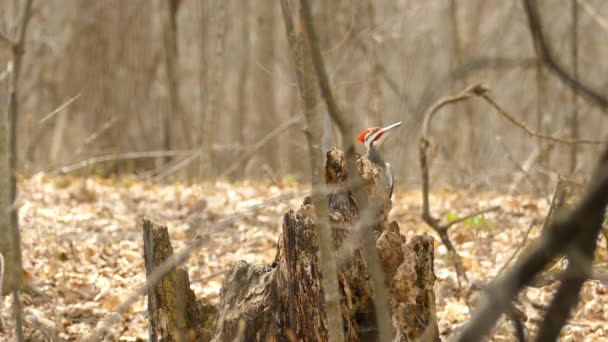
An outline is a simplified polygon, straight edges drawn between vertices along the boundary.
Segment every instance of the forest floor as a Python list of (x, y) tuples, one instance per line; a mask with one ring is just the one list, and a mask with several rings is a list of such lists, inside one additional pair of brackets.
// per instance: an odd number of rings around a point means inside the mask
[[(139, 181), (134, 178), (111, 179), (35, 176), (20, 182), (19, 210), (24, 264), (27, 282), (45, 295), (26, 293), (22, 295), (28, 321), (35, 317), (42, 318), (58, 331), (60, 340), (80, 340), (92, 332), (101, 318), (105, 317), (146, 281), (143, 261), (142, 232), (136, 228), (137, 219), (144, 215), (168, 226), (174, 249), (179, 250), (195, 237), (197, 229), (208, 229), (224, 218), (282, 194), (303, 194), (307, 189), (287, 180), (279, 186), (268, 183), (248, 183), (190, 186), (181, 184), (157, 185)], [(491, 280), (511, 257), (531, 228), (527, 244), (537, 236), (549, 206), (546, 199), (529, 196), (509, 196), (493, 193), (472, 193), (438, 190), (430, 197), (433, 213), (448, 220), (498, 204), (500, 210), (469, 219), (450, 228), (450, 235), (462, 258), (472, 282), (481, 285)], [(304, 196), (270, 203), (216, 235), (211, 242), (190, 258), (186, 264), (195, 293), (214, 303), (218, 301), (223, 276), (233, 262), (240, 260), (261, 264), (273, 262), (283, 214), (288, 210), (298, 208)], [(606, 284), (590, 281), (584, 285), (580, 304), (562, 335), (566, 340), (608, 340), (608, 289)], [(436, 238), (435, 285), (439, 327), (442, 338), (449, 336), (471, 315), (466, 302), (458, 293), (454, 274), (445, 249)], [(421, 220), (420, 192), (396, 190), (391, 218), (399, 223), (402, 233), (407, 236), (425, 232), (435, 235)], [(111, 340), (134, 341), (147, 340), (146, 298), (140, 298), (110, 330)], [(528, 288), (521, 297), (519, 307), (524, 313), (526, 328), (534, 329), (555, 288), (555, 284), (539, 288)], [(12, 337), (14, 321), (10, 314), (11, 297), (0, 300), (0, 311), (6, 325), (0, 333), (0, 341)], [(514, 340), (510, 321), (503, 320), (495, 330), (493, 341)], [(608, 260), (605, 240), (601, 237), (596, 264), (606, 265)], [(25, 335), (36, 341), (45, 339), (41, 331), (28, 322)]]

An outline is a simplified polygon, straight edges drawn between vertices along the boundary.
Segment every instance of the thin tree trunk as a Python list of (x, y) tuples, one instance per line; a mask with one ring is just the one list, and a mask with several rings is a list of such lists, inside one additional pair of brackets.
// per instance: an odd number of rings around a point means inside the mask
[(199, 74), (199, 112), (200, 114), (198, 130), (198, 137), (197, 142), (202, 150), (199, 166), (199, 178), (203, 178), (205, 167), (204, 169), (205, 156), (208, 151), (205, 148), (205, 144), (206, 140), (205, 136), (207, 123), (209, 96), (209, 79), (208, 56), (208, 23), (209, 17), (207, 12), (208, 10), (208, 2), (199, 1), (197, 4), (199, 12), (199, 33), (200, 37), (199, 44), (199, 61), (200, 65)]
[[(257, 46), (258, 50), (257, 56), (256, 77), (256, 85), (254, 89), (254, 95), (256, 103), (259, 126), (258, 125), (257, 132), (266, 132), (268, 128), (274, 126), (278, 120), (276, 109), (276, 104), (274, 74), (274, 67), (276, 55), (275, 48), (276, 19), (275, 12), (276, 1), (260, 1), (256, 7), (258, 8), (257, 18), (258, 42)], [(260, 155), (264, 160), (262, 164), (267, 163), (275, 172), (279, 170), (279, 165), (278, 144), (270, 144), (261, 151)]]
[[(579, 76), (578, 67), (578, 9), (577, 0), (571, 0), (571, 14), (572, 18), (571, 37), (571, 58), (574, 79), (578, 80)], [(572, 139), (579, 139), (579, 108), (578, 97), (576, 91), (572, 90), (571, 101), (572, 110), (570, 118), (570, 134)], [(569, 169), (569, 173), (572, 174), (576, 171), (577, 163), (578, 145), (574, 144), (570, 148)]]
[(219, 0), (215, 25), (217, 31), (215, 39), (215, 72), (211, 73), (211, 88), (209, 107), (205, 119), (203, 134), (203, 142), (201, 160), (201, 172), (202, 178), (211, 179), (217, 171), (215, 166), (217, 162), (217, 158), (212, 145), (220, 135), (217, 132), (219, 127), (218, 122), (224, 95), (224, 79), (225, 63), (224, 58), (225, 42), (225, 38), (227, 27), (226, 4), (226, 0)]
[[(370, 87), (370, 100), (368, 103), (368, 109), (374, 118), (374, 125), (379, 125), (384, 126), (386, 123), (384, 119), (383, 96), (380, 84), (380, 72), (378, 56), (374, 44), (367, 50), (369, 62), (372, 68)], [(369, 30), (373, 32), (376, 28), (376, 18), (374, 4), (374, 0), (368, 0), (367, 5), (367, 10), (369, 25)]]
[[(306, 33), (302, 32), (296, 36), (296, 34), (287, 0), (281, 0), (282, 12), (293, 64), (307, 122), (306, 134), (307, 138), (311, 163), (313, 198), (316, 221), (316, 232), (319, 237), (319, 257), (322, 275), (322, 285), (324, 290), (328, 335), (329, 341), (344, 341), (342, 314), (340, 306), (340, 294), (337, 274), (338, 270), (334, 252), (335, 248), (329, 222), (328, 202), (327, 195), (323, 190), (325, 182), (323, 170), (324, 162), (324, 155), (322, 147), (323, 119), (318, 110), (316, 110), (318, 98), (315, 73), (310, 56), (308, 41), (305, 37)], [(300, 22), (303, 22), (302, 14), (300, 10)]]
[(374, 241), (373, 220), (379, 208), (375, 207), (375, 202), (370, 205), (361, 186), (361, 179), (357, 173), (357, 169), (354, 145), (352, 139), (354, 134), (350, 117), (344, 116), (337, 103), (332, 92), (316, 32), (312, 18), (311, 8), (308, 0), (300, 0), (301, 10), (301, 24), (305, 28), (313, 65), (316, 72), (318, 84), (330, 116), (340, 130), (342, 144), (344, 145), (347, 168), (353, 187), (352, 192), (361, 212), (359, 219), (361, 223), (360, 230), (362, 237), (362, 244), (370, 272), (371, 287), (374, 294), (374, 307), (379, 338), (383, 341), (391, 341), (393, 335), (388, 304), (388, 300), (383, 271), (380, 264), (380, 257)]
[[(474, 166), (476, 153), (475, 152), (476, 148), (475, 125), (473, 121), (474, 109), (471, 101), (464, 102), (466, 103), (454, 105), (455, 111), (452, 119), (454, 123), (460, 123), (464, 122), (466, 126), (464, 130), (464, 138), (460, 146), (460, 160), (465, 161), (467, 166)], [(456, 0), (450, 0), (449, 3), (452, 28), (453, 54), (453, 67), (463, 64), (463, 46), (460, 22), (458, 12), (458, 5)], [(469, 83), (468, 78), (465, 77), (453, 84), (453, 89), (464, 89)], [(463, 108), (466, 120), (464, 121), (459, 118), (460, 112)], [(477, 13), (478, 17), (483, 14)]]
[[(250, 5), (249, 1), (245, 1), (242, 3), (241, 14), (241, 37), (242, 41), (241, 46), (242, 50), (241, 57), (241, 61), (237, 94), (238, 99), (237, 112), (237, 124), (234, 128), (236, 131), (236, 140), (241, 147), (245, 147), (247, 143), (246, 132), (247, 127), (246, 126), (248, 106), (248, 86), (250, 75), (251, 44), (250, 33), (251, 26), (250, 23)], [(244, 177), (245, 164), (243, 164), (235, 175), (238, 179)]]
[[(179, 0), (161, 0), (160, 8), (163, 30), (163, 38), (166, 80), (166, 85), (168, 90), (169, 102), (169, 107), (164, 111), (162, 123), (164, 127), (160, 129), (163, 133), (163, 147), (167, 150), (171, 150), (171, 123), (176, 120), (180, 120), (182, 131), (182, 135), (188, 148), (192, 146), (191, 130), (189, 128), (189, 123), (182, 110), (179, 98), (179, 83), (177, 73), (177, 60), (178, 56), (177, 37), (177, 12), (180, 4)], [(169, 162), (171, 157), (166, 157), (164, 162)]]
[(23, 310), (18, 291), (23, 281), (23, 273), (20, 240), (20, 233), (18, 223), (18, 213), (16, 204), (17, 192), (17, 180), (16, 176), (17, 164), (17, 124), (19, 112), (19, 92), (18, 88), (26, 35), (31, 12), (32, 0), (27, 0), (24, 4), (20, 13), (17, 40), (11, 43), (12, 62), (12, 71), (10, 76), (8, 93), (9, 93), (8, 105), (6, 116), (2, 121), (2, 127), (0, 147), (0, 151), (3, 155), (0, 169), (3, 173), (1, 176), (4, 183), (3, 189), (6, 189), (8, 179), (8, 194), (2, 190), (2, 198), (0, 203), (8, 210), (8, 226), (6, 221), (2, 222), (0, 234), (4, 237), (1, 241), (9, 241), (0, 244), (0, 250), (5, 260), (5, 275), (7, 279), (2, 286), (4, 292), (12, 291), (13, 299), (13, 312), (16, 319), (16, 341), (24, 341), (23, 330)]
[[(543, 68), (543, 64), (540, 53), (539, 48), (535, 42), (533, 42), (534, 51), (537, 58), (535, 70), (536, 86), (536, 131), (542, 134), (549, 131), (545, 125), (545, 118), (544, 114), (547, 109), (546, 106), (546, 86)], [(537, 143), (540, 155), (539, 155), (537, 163), (540, 164), (549, 164), (551, 153), (551, 149), (549, 145), (541, 139), (537, 139)], [(541, 174), (539, 177), (540, 186), (545, 187), (548, 185), (549, 179), (546, 174)]]

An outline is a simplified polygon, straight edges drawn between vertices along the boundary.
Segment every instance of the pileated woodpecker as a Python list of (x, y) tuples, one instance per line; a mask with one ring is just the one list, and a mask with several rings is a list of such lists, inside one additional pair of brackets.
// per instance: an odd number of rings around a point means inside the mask
[(397, 122), (397, 123), (384, 127), (371, 127), (366, 129), (356, 138), (361, 142), (365, 144), (367, 150), (365, 156), (368, 160), (384, 169), (389, 189), (389, 199), (392, 195), (394, 183), (394, 178), (390, 163), (384, 161), (378, 149), (382, 143), (390, 133), (392, 129), (400, 126), (403, 122)]

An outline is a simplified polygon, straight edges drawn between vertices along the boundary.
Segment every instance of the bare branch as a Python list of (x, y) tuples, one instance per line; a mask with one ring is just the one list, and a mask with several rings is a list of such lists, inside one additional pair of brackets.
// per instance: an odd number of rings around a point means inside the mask
[(530, 136), (549, 141), (562, 144), (574, 145), (585, 144), (592, 144), (597, 145), (602, 144), (607, 142), (605, 141), (590, 140), (580, 139), (573, 139), (556, 137), (539, 133), (533, 131), (524, 124), (516, 119), (511, 115), (504, 110), (488, 93), (480, 94), (481, 99), (482, 98), (494, 108), (504, 117), (510, 122), (514, 125), (522, 130)]
[(270, 142), (276, 137), (288, 129), (302, 122), (302, 116), (294, 116), (280, 125), (275, 128), (271, 131), (265, 136), (253, 145), (243, 154), (238, 158), (220, 174), (219, 178), (223, 177), (228, 176), (237, 170), (258, 151), (265, 146)]
[[(422, 183), (422, 195), (423, 209), (422, 218), (428, 225), (436, 231), (445, 247), (447, 248), (451, 259), (456, 271), (459, 287), (461, 287), (461, 279), (468, 280), (464, 267), (461, 260), (448, 235), (447, 228), (453, 224), (441, 225), (438, 220), (432, 216), (429, 206), (429, 164), (427, 151), (430, 146), (429, 134), (431, 121), (437, 111), (446, 105), (459, 102), (484, 93), (489, 90), (481, 84), (475, 84), (468, 87), (458, 94), (454, 96), (449, 96), (441, 98), (426, 111), (422, 127), (422, 131), (419, 144), (419, 153)], [(454, 220), (463, 222), (466, 218)]]
[(608, 31), (608, 20), (598, 15), (598, 10), (592, 7), (592, 5), (586, 0), (576, 0), (585, 11), (600, 27), (606, 31)]
[(42, 124), (53, 117), (58, 113), (69, 106), (70, 105), (81, 96), (80, 92), (73, 97), (69, 99), (62, 104), (54, 110), (40, 119), (39, 124)]
[(502, 208), (499, 206), (495, 206), (480, 210), (479, 210), (467, 215), (453, 220), (445, 224), (444, 226), (445, 230), (454, 225), (462, 222), (474, 217), (487, 213), (500, 210)]
[(160, 150), (162, 151), (133, 152), (114, 154), (110, 154), (88, 158), (88, 159), (72, 164), (58, 168), (48, 172), (48, 174), (53, 175), (69, 173), (95, 164), (112, 161), (148, 158), (156, 158), (170, 156), (172, 157), (185, 154), (191, 154), (194, 150), (181, 150), (166, 151)]
[(525, 286), (531, 283), (535, 276), (552, 260), (559, 255), (579, 248), (593, 240), (594, 244), (601, 229), (606, 207), (608, 203), (608, 148), (606, 148), (586, 192), (579, 205), (566, 217), (557, 217), (542, 234), (538, 242), (505, 273), (493, 280), (488, 288), (484, 299), (458, 338), (458, 341), (476, 341), (481, 339), (492, 327), (498, 319), (509, 307), (513, 298)]
[(15, 43), (7, 36), (4, 34), (0, 32), (0, 44), (4, 45), (4, 46), (9, 48), (12, 49)]
[(535, 0), (522, 0), (527, 17), (532, 37), (539, 49), (539, 57), (548, 68), (552, 72), (557, 75), (560, 80), (577, 92), (583, 95), (593, 103), (602, 108), (608, 107), (608, 99), (604, 96), (578, 80), (565, 70), (565, 68), (558, 64), (554, 57), (553, 53), (545, 40), (540, 17), (535, 4)]

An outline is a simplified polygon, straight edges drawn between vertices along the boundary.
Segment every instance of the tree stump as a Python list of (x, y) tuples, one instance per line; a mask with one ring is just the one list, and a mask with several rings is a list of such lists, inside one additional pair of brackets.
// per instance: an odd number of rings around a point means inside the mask
[[(150, 341), (210, 341), (216, 309), (212, 305), (206, 304), (201, 301), (196, 301), (194, 293), (191, 289), (187, 272), (182, 269), (174, 269), (161, 279), (159, 283), (148, 291), (149, 333)], [(144, 217), (139, 223), (143, 232), (145, 268), (147, 277), (156, 270), (159, 265), (172, 256), (173, 252), (168, 233), (167, 227), (161, 226)]]
[[(315, 229), (314, 204), (309, 196), (297, 212), (290, 211), (285, 214), (275, 262), (267, 267), (258, 267), (242, 262), (237, 263), (225, 277), (221, 297), (213, 341), (327, 341), (327, 330), (318, 257), (317, 233)], [(386, 221), (391, 207), (383, 171), (364, 158), (359, 158), (357, 163), (369, 201), (379, 210), (379, 221), (374, 228), (385, 277), (395, 338), (399, 341), (417, 340), (423, 337), (428, 340), (438, 340), (437, 322), (435, 318), (434, 276), (433, 265), (434, 255), (433, 238), (426, 234), (412, 238), (409, 242), (399, 232), (398, 223)], [(328, 184), (336, 185), (336, 189), (330, 197), (330, 219), (334, 233), (336, 257), (340, 266), (338, 275), (345, 335), (348, 341), (377, 340), (372, 291), (366, 264), (358, 241), (349, 242), (358, 212), (356, 205), (346, 186), (347, 174), (343, 152), (333, 149), (327, 153), (326, 176)]]

